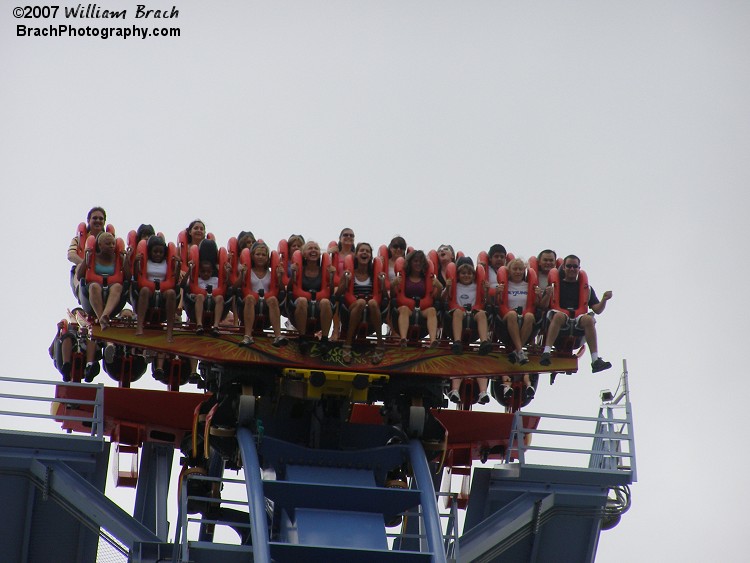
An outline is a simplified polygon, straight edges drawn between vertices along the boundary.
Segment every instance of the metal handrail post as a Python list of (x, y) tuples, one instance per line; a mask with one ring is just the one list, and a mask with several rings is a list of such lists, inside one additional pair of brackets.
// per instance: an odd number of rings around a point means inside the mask
[(443, 539), (440, 522), (440, 518), (437, 508), (436, 496), (430, 471), (422, 443), (418, 440), (411, 440), (409, 445), (412, 468), (420, 491), (420, 501), (426, 538), (434, 563), (447, 563), (445, 552), (443, 548)]

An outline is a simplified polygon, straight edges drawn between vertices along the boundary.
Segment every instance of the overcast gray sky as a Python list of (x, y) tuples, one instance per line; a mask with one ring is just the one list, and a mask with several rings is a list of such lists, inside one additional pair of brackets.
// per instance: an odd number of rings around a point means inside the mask
[[(534, 411), (595, 415), (599, 389), (615, 386), (622, 358), (629, 360), (640, 481), (633, 486), (633, 507), (614, 530), (602, 533), (598, 562), (743, 560), (748, 453), (744, 428), (748, 381), (743, 369), (748, 332), (742, 323), (749, 266), (738, 248), (747, 238), (750, 71), (750, 3), (725, 1), (535, 2), (312, 1), (262, 2), (177, 0), (178, 19), (135, 20), (136, 1), (108, 0), (97, 3), (103, 9), (128, 9), (127, 20), (15, 19), (11, 0), (3, 0), (0, 15), (0, 173), (7, 240), (2, 298), (3, 375), (57, 378), (46, 351), (57, 322), (74, 303), (68, 285), (67, 244), (90, 207), (102, 204), (121, 235), (147, 221), (172, 238), (193, 219), (200, 216), (221, 243), (247, 228), (272, 243), (295, 232), (327, 244), (345, 225), (354, 228), (358, 240), (378, 245), (401, 233), (415, 247), (430, 249), (446, 242), (472, 256), (496, 241), (525, 258), (547, 247), (579, 255), (595, 290), (615, 292), (599, 322), (600, 352), (617, 367), (594, 376), (584, 361), (578, 374), (540, 387)], [(179, 27), (180, 38), (17, 37), (17, 25), (46, 25)], [(147, 7), (171, 9), (173, 3), (158, 1)]]

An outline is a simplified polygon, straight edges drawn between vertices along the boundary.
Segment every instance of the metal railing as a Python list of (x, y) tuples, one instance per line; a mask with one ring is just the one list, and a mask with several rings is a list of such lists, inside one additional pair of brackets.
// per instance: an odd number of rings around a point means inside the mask
[[(76, 422), (91, 428), (90, 436), (99, 440), (103, 440), (104, 425), (103, 409), (104, 387), (100, 384), (89, 384), (6, 377), (0, 377), (0, 398), (6, 399), (5, 403), (17, 406), (19, 410), (0, 410), (0, 417), (28, 418), (38, 420), (52, 420), (56, 422)], [(58, 403), (73, 404), (77, 406), (91, 406), (92, 415), (78, 415), (48, 414), (34, 410), (31, 406), (45, 403), (49, 405), (47, 412), (51, 411), (54, 404)], [(94, 400), (60, 398), (43, 393), (47, 389), (60, 387), (78, 388), (82, 387), (96, 389)], [(14, 384), (14, 393), (5, 392), (8, 384)]]
[[(627, 364), (623, 360), (623, 370), (618, 388), (614, 394), (607, 390), (601, 392), (602, 403), (597, 417), (534, 413), (519, 411), (515, 413), (509, 444), (504, 462), (509, 463), (516, 457), (521, 467), (529, 465), (526, 460), (526, 452), (533, 451), (553, 454), (558, 463), (561, 458), (558, 454), (566, 454), (578, 457), (580, 467), (600, 471), (630, 471), (633, 482), (637, 478), (635, 448), (631, 407), (629, 396)], [(524, 417), (539, 417), (540, 421), (550, 419), (570, 422), (574, 426), (594, 427), (593, 431), (561, 430), (549, 430), (529, 428), (524, 428)], [(555, 437), (555, 444), (532, 444), (532, 437), (547, 437)], [(591, 445), (576, 447), (563, 447), (559, 445), (561, 437), (565, 441), (576, 445), (584, 440)], [(574, 464), (552, 463), (567, 467)]]
[[(242, 479), (220, 478), (197, 474), (188, 474), (184, 476), (180, 490), (179, 523), (174, 543), (180, 545), (179, 554), (175, 551), (176, 561), (189, 561), (190, 543), (198, 538), (196, 528), (207, 525), (234, 530), (229, 537), (217, 530), (213, 540), (214, 544), (222, 544), (222, 539), (231, 539), (225, 543), (231, 545), (242, 544), (237, 530), (245, 530), (249, 533), (251, 527), (249, 512), (246, 522), (216, 518), (205, 518), (200, 514), (188, 514), (188, 505), (199, 503), (217, 508), (221, 505), (247, 510), (248, 502), (246, 495), (242, 494), (246, 482)], [(454, 561), (458, 559), (459, 542), (458, 493), (449, 493), (437, 492), (437, 498), (445, 498), (448, 508), (439, 512), (444, 547), (447, 560)], [(385, 532), (390, 544), (399, 539), (417, 540), (421, 544), (425, 544), (427, 539), (421, 507), (417, 509), (400, 513), (405, 518), (419, 518), (419, 533), (407, 533), (404, 525), (399, 532)], [(188, 494), (188, 484), (192, 481), (216, 484), (222, 492), (221, 498), (197, 494)], [(266, 500), (266, 510), (272, 510), (272, 506)], [(230, 496), (226, 493), (238, 493)]]
[[(444, 505), (448, 506), (448, 510), (440, 510), (439, 513), (446, 557), (448, 561), (457, 560), (459, 552), (459, 541), (458, 498), (459, 494), (452, 492), (436, 492), (437, 499), (445, 499)], [(402, 526), (400, 531), (386, 533), (386, 537), (393, 542), (400, 540), (418, 540), (420, 544), (426, 544), (427, 538), (422, 522), (423, 518), (421, 506), (414, 510), (406, 511), (400, 514), (405, 520), (412, 517), (418, 518), (420, 523), (419, 527), (420, 533), (407, 533), (406, 526)]]
[[(248, 509), (248, 501), (246, 497), (240, 494), (237, 498), (231, 498), (226, 494), (236, 489), (238, 493), (244, 490), (245, 481), (223, 477), (211, 477), (199, 474), (186, 474), (181, 482), (179, 512), (179, 524), (176, 531), (175, 544), (180, 546), (179, 556), (172, 561), (189, 561), (191, 535), (194, 541), (198, 536), (194, 533), (189, 533), (190, 528), (208, 526), (223, 526), (234, 529), (247, 529), (249, 534), (251, 526), (249, 512), (246, 523), (209, 518), (205, 518), (200, 514), (192, 517), (187, 508), (191, 505), (200, 504), (217, 509), (222, 505)], [(220, 497), (208, 496), (204, 494), (188, 494), (190, 482), (201, 482), (214, 484), (222, 493)], [(235, 542), (224, 542), (218, 541), (224, 535), (220, 534), (214, 539), (214, 543), (225, 543), (231, 545), (237, 545), (241, 543), (236, 535), (234, 536)], [(179, 553), (175, 552), (175, 558)], [(226, 487), (233, 485), (237, 487)]]

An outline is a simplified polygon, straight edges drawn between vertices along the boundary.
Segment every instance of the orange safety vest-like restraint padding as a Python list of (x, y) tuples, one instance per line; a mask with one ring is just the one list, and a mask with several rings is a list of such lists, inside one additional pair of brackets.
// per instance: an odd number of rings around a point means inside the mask
[[(240, 264), (245, 265), (247, 269), (243, 283), (241, 287), (243, 298), (247, 298), (250, 294), (257, 300), (260, 298), (257, 292), (253, 291), (251, 282), (252, 256), (249, 248), (244, 248), (240, 255)], [(270, 270), (267, 275), (271, 276), (269, 291), (264, 294), (264, 298), (274, 297), (278, 297), (280, 290), (278, 279), (277, 270), (280, 263), (280, 254), (276, 251), (272, 251), (270, 255)]]
[[(396, 302), (397, 306), (406, 306), (413, 310), (415, 306), (414, 299), (407, 297), (404, 292), (406, 280), (405, 273), (405, 258), (401, 257), (396, 260), (395, 268), (396, 274), (401, 277), (401, 282), (398, 284), (396, 294)], [(425, 309), (433, 306), (433, 298), (432, 293), (434, 276), (434, 265), (428, 257), (425, 264), (427, 271), (425, 278), (425, 295), (420, 300), (420, 309)]]
[[(371, 281), (372, 279), (372, 294), (369, 299), (374, 299), (379, 306), (381, 305), (387, 276), (381, 280), (380, 275), (383, 271), (383, 266), (380, 259), (377, 257), (373, 259)], [(358, 299), (354, 293), (354, 257), (351, 255), (345, 257), (344, 273), (342, 275), (350, 274), (344, 294), (344, 301), (347, 307), (351, 307)]]
[[(303, 267), (303, 259), (301, 251), (297, 250), (292, 257), (293, 264), (297, 264), (298, 269), (292, 281), (292, 294), (294, 299), (304, 297), (309, 300), (312, 298), (310, 292), (302, 289)], [(320, 290), (316, 291), (316, 300), (326, 299), (330, 298), (331, 292), (330, 276), (328, 271), (330, 264), (330, 257), (328, 253), (322, 253), (320, 261), (321, 275), (321, 286)]]
[[(526, 303), (521, 314), (524, 315), (528, 313), (534, 314), (535, 310), (535, 300), (536, 296), (535, 291), (538, 281), (536, 271), (530, 268), (526, 270), (525, 280), (527, 284), (527, 296)], [(503, 285), (503, 291), (500, 297), (500, 316), (503, 317), (511, 310), (508, 306), (508, 285), (509, 273), (506, 266), (502, 266), (498, 271), (498, 283)]]
[[(198, 294), (207, 295), (207, 291), (199, 286), (198, 280), (199, 276), (200, 263), (199, 246), (194, 244), (190, 249), (189, 255), (190, 259), (194, 264), (193, 272), (189, 281), (189, 292), (197, 296)], [(227, 251), (225, 247), (218, 247), (218, 287), (212, 289), (212, 295), (217, 295), (224, 296), (226, 292), (227, 281), (225, 269), (225, 265), (227, 262)]]
[[(86, 284), (96, 283), (103, 285), (105, 276), (100, 275), (95, 272), (95, 263), (97, 251), (96, 239), (93, 235), (89, 235), (86, 241), (84, 259), (87, 260), (87, 268), (85, 278)], [(123, 261), (123, 254), (125, 247), (124, 242), (121, 238), (117, 238), (115, 249), (115, 265), (113, 275), (106, 276), (108, 285), (117, 283), (122, 284), (124, 280)]]
[[(142, 256), (141, 261), (142, 266), (137, 273), (136, 282), (139, 289), (145, 287), (149, 288), (152, 292), (155, 291), (155, 282), (148, 277), (148, 257), (147, 240), (141, 240), (138, 244), (134, 259), (138, 256)], [(167, 264), (167, 268), (165, 280), (160, 282), (160, 290), (163, 291), (174, 289), (176, 285), (175, 276), (175, 270), (177, 263), (177, 252), (176, 245), (171, 242), (167, 244), (167, 251), (165, 257)]]
[[(472, 306), (472, 310), (479, 311), (485, 309), (484, 288), (484, 282), (486, 278), (486, 273), (483, 266), (479, 265), (475, 269), (476, 275), (475, 279), (476, 289), (476, 297), (475, 302)], [(455, 263), (450, 263), (446, 269), (446, 282), (452, 279), (450, 294), (448, 298), (449, 306), (449, 310), (464, 308), (456, 301), (456, 295), (458, 280), (458, 275), (457, 268)]]
[(548, 284), (553, 286), (553, 293), (550, 305), (550, 309), (560, 311), (570, 315), (573, 319), (588, 312), (588, 304), (590, 291), (587, 274), (584, 270), (579, 270), (577, 279), (579, 286), (579, 306), (572, 314), (566, 309), (560, 308), (560, 276), (561, 274), (559, 269), (552, 269), (548, 275)]

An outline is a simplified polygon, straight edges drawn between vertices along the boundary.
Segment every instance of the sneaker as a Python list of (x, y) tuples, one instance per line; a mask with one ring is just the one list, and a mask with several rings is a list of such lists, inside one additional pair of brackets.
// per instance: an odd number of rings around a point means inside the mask
[(84, 380), (88, 383), (92, 382), (99, 373), (100, 372), (100, 368), (98, 363), (88, 363), (84, 369)]
[(524, 394), (525, 392), (525, 398), (527, 401), (531, 401), (535, 396), (535, 388), (530, 385), (525, 388)]
[(72, 362), (66, 362), (62, 364), (61, 370), (62, 377), (64, 382), (70, 382), (71, 380), (72, 366)]
[(548, 352), (544, 352), (541, 356), (539, 361), (540, 365), (545, 366), (549, 366), (551, 363), (551, 354)]
[(288, 344), (288, 339), (284, 336), (278, 336), (277, 338), (276, 336), (272, 342), (272, 346), (279, 347), (284, 346)]
[(454, 403), (458, 403), (457, 404), (461, 402), (461, 398), (459, 393), (458, 390), (451, 390), (448, 395), (449, 400)]
[(519, 364), (522, 365), (529, 363), (529, 359), (525, 351), (521, 350), (520, 351), (516, 353)]
[(513, 389), (510, 385), (504, 384), (503, 385), (503, 398), (507, 401), (509, 401), (513, 399), (514, 393)]
[(253, 338), (249, 335), (245, 335), (242, 340), (238, 343), (238, 346), (243, 347), (247, 347), (251, 346), (254, 342)]
[(463, 350), (463, 345), (459, 342), (453, 342), (450, 347), (452, 353), (457, 355), (462, 354)]
[(518, 360), (517, 353), (514, 351), (508, 355), (508, 359), (511, 364), (513, 364), (517, 363)]
[(110, 364), (113, 362), (115, 356), (116, 350), (115, 345), (111, 343), (107, 343), (104, 349), (103, 355), (105, 363)]
[(478, 396), (478, 401), (476, 401), (480, 404), (485, 404), (489, 403), (490, 399), (489, 395), (485, 392), (481, 392)]
[(592, 373), (595, 373), (606, 370), (612, 367), (611, 363), (604, 360), (600, 357), (598, 357), (597, 360), (591, 363)]
[(407, 340), (404, 338), (402, 338), (399, 344), (401, 348), (406, 348), (407, 346)]
[(490, 353), (492, 349), (492, 345), (490, 341), (488, 340), (484, 340), (486, 341), (481, 342), (479, 346), (478, 353), (480, 355), (486, 355)]
[(192, 372), (188, 377), (188, 383), (194, 384), (198, 384), (202, 382), (201, 375), (196, 372)]
[(210, 329), (210, 335), (214, 337), (219, 337), (220, 335), (220, 331), (218, 327), (215, 326)]

